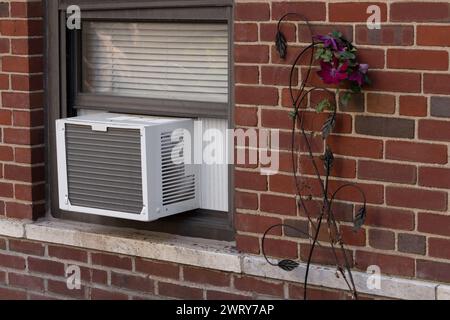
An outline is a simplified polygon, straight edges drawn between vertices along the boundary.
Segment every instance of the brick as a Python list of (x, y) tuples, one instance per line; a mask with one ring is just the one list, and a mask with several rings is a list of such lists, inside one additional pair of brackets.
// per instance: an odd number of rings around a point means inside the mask
[(425, 93), (444, 94), (450, 94), (450, 75), (446, 74), (424, 74), (423, 85), (423, 89)]
[(172, 264), (141, 259), (135, 259), (135, 268), (137, 272), (139, 272), (164, 278), (179, 279), (179, 275), (180, 271), (179, 266)]
[(395, 235), (393, 232), (384, 230), (375, 229), (371, 229), (369, 232), (369, 242), (370, 246), (377, 249), (386, 250), (391, 250), (395, 249)]
[(27, 241), (11, 239), (9, 241), (9, 247), (10, 251), (13, 251), (26, 254), (39, 256), (43, 256), (45, 250), (44, 246), (40, 243), (36, 243)]
[(253, 23), (235, 23), (234, 26), (234, 38), (235, 42), (254, 42), (258, 41), (258, 28), (257, 24)]
[(240, 3), (236, 4), (235, 9), (235, 17), (236, 21), (266, 21), (270, 19), (270, 8), (268, 4), (264, 3), (258, 3)]
[(12, 112), (9, 110), (0, 110), (0, 125), (6, 125), (8, 126), (12, 124)]
[(420, 139), (436, 141), (441, 141), (450, 142), (450, 121), (423, 120), (419, 120), (419, 137)]
[(236, 107), (234, 113), (235, 111), (235, 124), (239, 126), (247, 126), (256, 127), (258, 124), (258, 109), (256, 108), (244, 107)]
[[(348, 41), (353, 41), (353, 27), (350, 25), (345, 25), (329, 24), (325, 25), (319, 24), (312, 24), (310, 25), (313, 35), (322, 34), (328, 34), (338, 29)], [(310, 43), (311, 41), (311, 34), (310, 29), (303, 23), (298, 25), (298, 38), (299, 42)]]
[(303, 239), (308, 239), (309, 231), (309, 221), (305, 220), (297, 220), (289, 219), (284, 221), (285, 226), (283, 228), (284, 235), (288, 237), (291, 237)]
[(383, 94), (373, 93), (368, 93), (366, 101), (367, 105), (367, 111), (373, 113), (394, 114), (396, 107), (396, 100), (394, 95)]
[(18, 109), (26, 109), (41, 108), (43, 105), (43, 97), (41, 93), (31, 93), (9, 92), (2, 92), (2, 106), (4, 107)]
[[(25, 204), (14, 202), (6, 202), (5, 204), (6, 216), (10, 218), (21, 219), (36, 219), (42, 217), (45, 213), (45, 204)], [(1, 184), (0, 189), (1, 191)]]
[(14, 111), (13, 114), (13, 125), (16, 127), (25, 127), (29, 128), (43, 126), (44, 124), (44, 111), (42, 110), (33, 110), (31, 111)]
[(66, 247), (56, 246), (50, 245), (48, 247), (48, 254), (50, 257), (54, 257), (60, 259), (66, 260), (83, 262), (87, 262), (87, 251)]
[(33, 272), (52, 275), (57, 276), (64, 276), (65, 274), (65, 268), (63, 263), (59, 262), (41, 259), (38, 258), (28, 257), (28, 266), (29, 270)]
[[(305, 18), (309, 21), (325, 21), (326, 17), (326, 6), (324, 2), (315, 2), (311, 1), (305, 2), (298, 2), (292, 1), (286, 2), (272, 2), (272, 20), (278, 20), (287, 13), (293, 12), (301, 14)], [(298, 21), (299, 17), (295, 15), (291, 17), (287, 17), (286, 21), (287, 20), (293, 20)]]
[(265, 252), (268, 256), (277, 257), (281, 259), (298, 259), (298, 246), (296, 242), (286, 240), (274, 239), (266, 239), (264, 243), (264, 248)]
[(4, 170), (6, 178), (12, 180), (24, 182), (32, 182), (43, 181), (45, 177), (44, 166), (34, 167), (23, 166), (11, 165), (5, 165)]
[(93, 269), (92, 268), (91, 281), (94, 283), (106, 285), (108, 281), (108, 272), (103, 270)]
[(127, 257), (120, 257), (120, 256), (101, 253), (92, 253), (91, 256), (93, 265), (99, 265), (113, 268), (131, 270), (132, 268), (132, 263), (131, 258)]
[(4, 72), (25, 73), (37, 73), (43, 71), (43, 66), (42, 57), (38, 56), (29, 57), (15, 56), (2, 56), (2, 69)]
[(387, 67), (392, 69), (435, 70), (448, 70), (449, 63), (448, 54), (446, 51), (429, 50), (395, 49), (388, 49), (387, 54)]
[(250, 87), (236, 86), (235, 92), (236, 98), (236, 104), (261, 105), (274, 106), (278, 105), (279, 96), (277, 88), (267, 87)]
[(44, 147), (36, 147), (32, 148), (26, 147), (15, 147), (14, 154), (15, 162), (17, 163), (30, 164), (34, 164), (43, 163), (45, 158), (44, 153)]
[(259, 239), (255, 237), (237, 234), (235, 238), (236, 244), (237, 249), (242, 252), (253, 254), (259, 254), (260, 252), (260, 248)]
[(241, 192), (237, 191), (236, 193), (235, 191), (235, 200), (236, 208), (243, 209), (257, 210), (258, 208), (258, 195), (253, 193), (249, 193)]
[(11, 17), (26, 18), (38, 17), (42, 17), (43, 15), (43, 7), (41, 1), (37, 1), (39, 2), (11, 2)]
[(188, 287), (175, 284), (160, 282), (158, 285), (159, 289), (159, 293), (161, 296), (192, 300), (201, 300), (203, 297), (203, 290), (196, 288)]
[(295, 198), (282, 197), (268, 194), (262, 194), (260, 200), (261, 201), (260, 210), (262, 211), (284, 215), (296, 215), (297, 211), (297, 207)]
[(267, 176), (262, 175), (258, 172), (235, 171), (235, 187), (241, 189), (245, 189), (263, 191), (267, 191)]
[[(9, 88), (9, 75), (5, 74), (0, 74), (0, 90), (8, 90)], [(2, 50), (1, 49), (1, 39), (0, 42), (0, 54)]]
[(12, 161), (14, 158), (13, 148), (5, 146), (0, 146), (0, 161)]
[[(339, 101), (339, 110), (345, 112), (364, 112), (365, 108), (365, 98), (363, 94), (351, 94), (351, 100), (346, 104), (348, 105), (344, 105)], [(343, 96), (343, 92), (340, 96), (341, 97)]]
[[(322, 246), (323, 247), (316, 246), (313, 253), (312, 259), (312, 263), (328, 265), (336, 265), (336, 259), (331, 248)], [(300, 252), (302, 261), (307, 262), (311, 249), (311, 245), (307, 244), (303, 245), (303, 243), (300, 247)], [(345, 258), (343, 253), (341, 249), (335, 246), (335, 250), (337, 258), (340, 262), (344, 262)], [(346, 249), (345, 254), (350, 265), (353, 266), (353, 251)]]
[(132, 275), (128, 275), (115, 272), (111, 272), (111, 285), (117, 287), (127, 289), (134, 291), (149, 293), (154, 293), (154, 281), (146, 277)]
[(341, 136), (331, 136), (329, 139), (329, 144), (335, 154), (350, 156), (370, 158), (376, 158), (380, 159), (383, 155), (383, 142), (380, 140), (353, 137)]
[(27, 299), (27, 295), (26, 291), (15, 290), (3, 288), (0, 287), (0, 300), (25, 300)]
[(274, 282), (268, 281), (246, 276), (241, 277), (235, 277), (234, 282), (236, 289), (243, 291), (262, 294), (272, 296), (279, 297), (283, 297), (283, 284), (280, 282)]
[(34, 291), (44, 291), (44, 280), (41, 278), (28, 275), (12, 273), (9, 273), (8, 277), (9, 281), (9, 285), (13, 287), (23, 288), (24, 289)]
[(375, 5), (380, 8), (381, 18), (381, 22), (387, 21), (387, 7), (386, 3), (376, 2), (362, 2), (358, 3), (352, 2), (347, 2), (343, 3), (329, 3), (329, 20), (333, 22), (366, 22), (369, 17), (370, 17), (371, 13), (367, 13), (367, 10), (370, 5)]
[(369, 30), (366, 25), (361, 25), (356, 27), (356, 44), (377, 45), (388, 45), (405, 46), (409, 46), (414, 44), (414, 28), (411, 26), (389, 25), (385, 25), (380, 29)]
[(450, 41), (448, 35), (450, 31), (450, 26), (417, 26), (417, 45), (434, 46), (450, 46)]
[(419, 235), (402, 233), (398, 234), (398, 249), (400, 252), (416, 254), (423, 255), (425, 255), (426, 251), (426, 237)]
[[(281, 224), (281, 219), (277, 218), (263, 216), (257, 215), (246, 214), (236, 213), (235, 220), (236, 228), (238, 231), (245, 232), (262, 234), (265, 232), (271, 227), (278, 224)], [(281, 235), (281, 228), (275, 228), (268, 234), (275, 235)]]
[(369, 161), (360, 160), (358, 163), (358, 178), (370, 180), (391, 182), (400, 183), (411, 184), (415, 184), (417, 179), (416, 167), (411, 165), (390, 163), (383, 162)]
[(450, 282), (450, 264), (448, 263), (436, 262), (438, 261), (417, 260), (417, 277), (423, 279), (434, 281), (445, 282)]
[(369, 206), (367, 210), (366, 224), (370, 226), (402, 230), (413, 231), (415, 224), (415, 219), (413, 211), (388, 208)]
[(269, 46), (265, 45), (235, 45), (235, 63), (267, 63), (269, 60)]
[(12, 36), (16, 37), (23, 36), (41, 36), (43, 33), (42, 20), (4, 20), (0, 22), (0, 29), (3, 36)]
[(289, 86), (290, 80), (293, 86), (297, 86), (298, 82), (298, 72), (294, 72), (291, 81), (290, 78), (291, 68), (287, 67), (263, 66), (261, 68), (261, 78), (262, 84), (266, 85), (285, 86)]
[(424, 2), (411, 2), (395, 3), (391, 4), (390, 17), (391, 21), (402, 22), (450, 22), (450, 7), (448, 3), (440, 2), (436, 3)]
[[(390, 71), (384, 71), (374, 70), (370, 72), (370, 78), (372, 83), (369, 90), (378, 91), (398, 92), (421, 93), (421, 75), (417, 73), (413, 73)], [(386, 81), (387, 78), (390, 81)]]
[(80, 289), (74, 289), (72, 290), (67, 287), (67, 283), (64, 281), (57, 281), (49, 279), (48, 282), (48, 291), (56, 294), (61, 295), (72, 298), (73, 299), (82, 300), (80, 299), (85, 299), (85, 289), (82, 285)]
[(392, 187), (388, 186), (386, 189), (386, 198), (387, 204), (398, 207), (411, 208), (421, 209), (437, 211), (447, 211), (447, 193), (438, 191), (432, 191), (415, 188), (410, 188)]
[(9, 3), (7, 2), (4, 2), (0, 3), (0, 17), (9, 17)]
[(432, 116), (439, 117), (450, 118), (450, 98), (446, 97), (431, 97), (431, 114)]
[(418, 218), (418, 231), (425, 233), (436, 234), (434, 235), (450, 236), (450, 216), (433, 214), (429, 213), (419, 213)]
[(414, 259), (399, 256), (360, 251), (356, 251), (356, 264), (357, 268), (361, 270), (366, 271), (368, 267), (372, 265), (376, 265), (380, 267), (383, 274), (405, 276), (413, 277), (415, 272)]
[(434, 238), (429, 238), (428, 241), (429, 251), (428, 253), (430, 257), (433, 257), (445, 259), (450, 259), (450, 240), (446, 239)]
[(366, 230), (362, 228), (356, 232), (354, 231), (352, 227), (341, 225), (340, 230), (342, 237), (343, 242), (347, 245), (354, 246), (365, 246), (366, 244)]
[(31, 91), (42, 90), (43, 88), (43, 76), (41, 75), (11, 75), (11, 82), (12, 88), (13, 90), (22, 91)]
[(371, 70), (376, 69), (383, 69), (385, 66), (385, 53), (384, 49), (362, 48), (358, 48), (357, 54), (358, 58), (358, 60), (368, 64)]
[(248, 300), (252, 298), (249, 296), (241, 295), (232, 293), (216, 291), (212, 290), (208, 290), (207, 293), (207, 300), (217, 301), (230, 300)]
[(380, 117), (366, 116), (356, 116), (355, 121), (355, 129), (357, 133), (365, 135), (379, 136), (386, 137), (407, 138), (411, 139), (414, 138), (415, 132), (415, 122), (412, 120), (393, 118)]
[(15, 199), (19, 200), (30, 201), (37, 201), (44, 200), (45, 198), (45, 185), (43, 182), (42, 184), (36, 185), (27, 185), (15, 184), (14, 189), (14, 193)]
[[(384, 199), (384, 188), (382, 185), (361, 183), (355, 183), (354, 185), (360, 189), (365, 193), (367, 203), (379, 204), (383, 203)], [(362, 202), (363, 199), (359, 190), (355, 188), (346, 188), (344, 192), (338, 193), (335, 198), (339, 200), (351, 201), (358, 202)], [(348, 183), (348, 182), (337, 180), (331, 180), (329, 183), (330, 190), (336, 190), (340, 187)]]
[(419, 185), (429, 187), (433, 187), (446, 189), (450, 189), (450, 169), (443, 168), (425, 167), (419, 167)]
[(22, 257), (10, 255), (2, 254), (0, 252), (0, 266), (11, 269), (24, 270), (25, 268), (25, 259)]
[(8, 198), (12, 198), (13, 196), (13, 187), (12, 183), (4, 183), (0, 182), (0, 197)]
[(115, 300), (128, 300), (128, 296), (127, 295), (123, 293), (107, 291), (102, 289), (95, 288), (91, 288), (91, 296), (90, 296), (92, 300), (110, 300), (108, 301)]
[(43, 38), (39, 38), (13, 39), (15, 38), (11, 39), (11, 49), (13, 54), (22, 55), (29, 55), (42, 54), (43, 52)]
[[(278, 31), (278, 23), (260, 23), (260, 40), (263, 41), (274, 42)], [(280, 29), (283, 34), (288, 42), (296, 42), (297, 32), (296, 25), (292, 23), (284, 22), (280, 27)]]
[[(338, 158), (334, 158), (333, 166), (330, 172), (330, 176), (348, 178), (355, 178), (356, 174), (356, 161), (348, 159)], [(317, 175), (313, 164), (310, 158), (306, 156), (302, 156), (300, 161), (300, 165), (299, 167), (300, 173), (311, 175)], [(325, 176), (325, 169), (323, 165), (319, 165), (317, 168), (321, 176)], [(321, 164), (323, 160), (318, 157), (314, 159), (316, 162), (316, 164)], [(290, 161), (292, 162), (292, 158)]]
[[(303, 126), (304, 129), (308, 131), (321, 132), (324, 124), (326, 122), (330, 115), (326, 113), (308, 112), (304, 111), (301, 115), (301, 117), (298, 121), (298, 127), (300, 128)], [(336, 116), (336, 124), (333, 130), (333, 133), (352, 133), (352, 119), (350, 115), (346, 114), (338, 113)], [(292, 124), (287, 128), (292, 130)], [(291, 118), (287, 118), (292, 122)]]
[(432, 163), (441, 164), (446, 164), (448, 160), (447, 151), (447, 147), (444, 145), (430, 144), (410, 142), (396, 141), (386, 141), (386, 158), (388, 159), (405, 161), (412, 162)]
[(230, 275), (225, 273), (216, 271), (184, 266), (183, 271), (184, 281), (192, 282), (202, 284), (207, 284), (219, 287), (229, 287), (231, 279), (230, 280)]
[(400, 105), (400, 115), (420, 117), (425, 117), (427, 114), (427, 99), (426, 97), (418, 96), (401, 96), (399, 101)]
[(235, 69), (235, 83), (238, 84), (258, 84), (259, 80), (259, 70), (257, 66), (236, 66)]

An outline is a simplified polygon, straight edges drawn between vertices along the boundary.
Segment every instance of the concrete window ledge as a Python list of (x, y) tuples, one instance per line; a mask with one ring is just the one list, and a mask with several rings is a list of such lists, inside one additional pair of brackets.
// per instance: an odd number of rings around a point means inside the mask
[[(280, 269), (269, 265), (262, 257), (242, 254), (236, 251), (233, 243), (183, 237), (166, 234), (100, 226), (80, 223), (50, 220), (43, 220), (36, 222), (5, 219), (0, 219), (0, 236), (25, 239), (119, 254), (139, 257), (176, 263), (235, 273), (288, 281), (302, 283), (306, 269), (306, 264), (301, 264), (299, 268), (292, 272), (286, 272)], [(446, 300), (450, 299), (450, 286), (432, 282), (385, 276), (381, 276), (381, 290), (372, 290), (367, 287), (368, 274), (355, 271), (353, 274), (358, 291), (362, 293), (391, 298), (405, 299)], [(336, 268), (314, 265), (310, 269), (310, 284), (333, 289), (346, 289), (344, 280), (336, 278)]]

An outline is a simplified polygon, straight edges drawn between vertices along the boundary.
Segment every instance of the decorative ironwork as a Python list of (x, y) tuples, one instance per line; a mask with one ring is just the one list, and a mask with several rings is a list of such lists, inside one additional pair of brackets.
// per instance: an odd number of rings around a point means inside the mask
[[(290, 114), (292, 121), (291, 152), (292, 158), (292, 169), (295, 182), (297, 197), (297, 204), (304, 212), (311, 227), (307, 233), (292, 226), (284, 224), (273, 225), (264, 233), (262, 241), (262, 249), (264, 257), (270, 265), (278, 267), (288, 272), (292, 271), (299, 267), (299, 263), (291, 260), (284, 260), (274, 263), (267, 256), (265, 250), (266, 239), (270, 232), (277, 228), (293, 229), (310, 240), (311, 247), (308, 255), (304, 283), (304, 299), (307, 300), (308, 278), (313, 256), (316, 246), (323, 246), (319, 241), (319, 234), (325, 223), (328, 230), (329, 242), (329, 248), (333, 255), (337, 270), (336, 276), (344, 280), (354, 300), (358, 298), (357, 292), (351, 269), (351, 260), (344, 245), (340, 228), (333, 211), (333, 204), (337, 195), (341, 192), (351, 188), (359, 192), (363, 204), (353, 221), (354, 226), (352, 231), (356, 232), (363, 226), (366, 216), (366, 198), (362, 189), (357, 185), (350, 183), (342, 185), (330, 194), (330, 175), (334, 162), (334, 155), (328, 143), (328, 139), (336, 124), (336, 120), (339, 95), (339, 89), (335, 91), (322, 87), (313, 86), (309, 84), (315, 57), (328, 54), (323, 51), (324, 41), (330, 41), (332, 45), (333, 38), (324, 36), (318, 37), (313, 35), (312, 29), (307, 19), (296, 13), (288, 13), (279, 20), (275, 43), (278, 54), (282, 58), (286, 58), (289, 48), (286, 38), (281, 30), (282, 23), (288, 17), (296, 17), (304, 21), (311, 36), (311, 44), (298, 53), (291, 67), (290, 75), (289, 90), (293, 108)], [(324, 177), (320, 173), (318, 161), (314, 156), (312, 145), (312, 139), (316, 133), (306, 131), (304, 118), (305, 112), (301, 110), (311, 93), (319, 91), (329, 95), (329, 99), (322, 100), (315, 109), (319, 112), (329, 110), (329, 115), (322, 127), (321, 133), (325, 146), (325, 152), (321, 158), (325, 171)], [(313, 220), (308, 202), (314, 199), (311, 185), (299, 176), (300, 156), (296, 151), (297, 124), (301, 133), (302, 141), (306, 149), (307, 156), (312, 165), (315, 177), (320, 187), (322, 203), (317, 220)], [(301, 59), (310, 53), (307, 68), (298, 90), (294, 90), (294, 76)], [(349, 51), (344, 54), (354, 61), (356, 49), (351, 43), (344, 39), (340, 33), (334, 32), (334, 36), (341, 40)], [(351, 90), (354, 94), (360, 92), (361, 86), (361, 76), (365, 77), (364, 82), (369, 83), (367, 75), (367, 66), (365, 65), (364, 73), (358, 74), (359, 79), (354, 78), (354, 84)], [(349, 92), (345, 92), (341, 98), (341, 104), (347, 103), (351, 96)], [(322, 51), (316, 53), (317, 48)], [(360, 65), (353, 65), (354, 69)]]

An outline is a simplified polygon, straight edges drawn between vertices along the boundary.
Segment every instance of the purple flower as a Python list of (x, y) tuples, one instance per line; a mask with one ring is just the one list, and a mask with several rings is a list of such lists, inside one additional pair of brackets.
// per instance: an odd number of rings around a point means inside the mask
[(329, 35), (318, 35), (313, 38), (316, 40), (323, 43), (323, 46), (326, 48), (332, 47), (334, 51), (340, 51), (342, 50), (338, 45), (335, 38)]
[(350, 75), (349, 74), (348, 80), (357, 82), (359, 86), (362, 86), (364, 82), (364, 78), (365, 74), (367, 74), (369, 66), (366, 64), (361, 64), (358, 66), (358, 70), (353, 71)]
[(359, 67), (359, 72), (363, 73), (361, 74), (366, 74), (368, 72), (369, 66), (368, 64), (360, 64)]
[(344, 64), (339, 65), (339, 60), (335, 58), (332, 63), (321, 62), (321, 70), (317, 73), (326, 84), (339, 84), (339, 82), (344, 80), (348, 78), (347, 71), (348, 66), (348, 62), (342, 63)]

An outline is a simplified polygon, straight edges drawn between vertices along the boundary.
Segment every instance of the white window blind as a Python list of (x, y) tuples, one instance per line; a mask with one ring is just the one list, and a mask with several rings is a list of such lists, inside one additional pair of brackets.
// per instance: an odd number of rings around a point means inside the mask
[(133, 96), (162, 99), (227, 103), (229, 88), (229, 59), (228, 28), (227, 24), (157, 23), (134, 23), (86, 22), (83, 26), (83, 92), (125, 96)]

